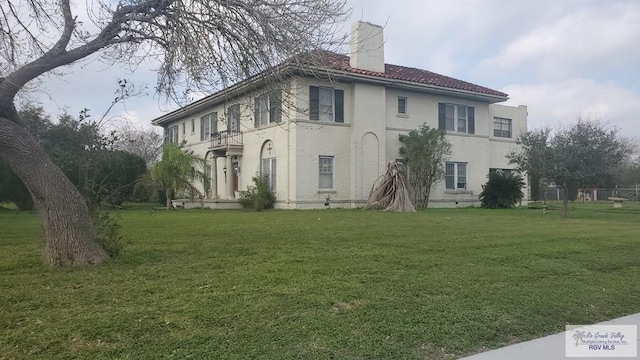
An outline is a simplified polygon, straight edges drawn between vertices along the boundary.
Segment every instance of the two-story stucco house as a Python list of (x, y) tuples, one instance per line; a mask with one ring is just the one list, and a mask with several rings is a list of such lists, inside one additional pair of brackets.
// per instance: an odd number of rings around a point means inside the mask
[(446, 130), (448, 140), (453, 144), (453, 152), (446, 164), (446, 177), (433, 188), (430, 199), (432, 206), (463, 206), (478, 205), (478, 197), (490, 171), (494, 169), (510, 169), (505, 155), (516, 146), (515, 138), (528, 127), (526, 106), (512, 107), (497, 104), (508, 99), (505, 93), (424, 70), (389, 64), (385, 64), (382, 27), (359, 21), (353, 27), (350, 56), (327, 52), (314, 53), (308, 60), (285, 63), (272, 73), (256, 76), (153, 120), (153, 124), (164, 127), (167, 141), (186, 144), (186, 148), (204, 157), (212, 180), (208, 198), (197, 202), (192, 206), (224, 207), (252, 182), (252, 177), (259, 173), (268, 176), (270, 185), (277, 196), (277, 208), (323, 208), (328, 204), (332, 207), (359, 207), (366, 202), (373, 183), (385, 171), (387, 162), (399, 158), (399, 135), (417, 128), (423, 123)]

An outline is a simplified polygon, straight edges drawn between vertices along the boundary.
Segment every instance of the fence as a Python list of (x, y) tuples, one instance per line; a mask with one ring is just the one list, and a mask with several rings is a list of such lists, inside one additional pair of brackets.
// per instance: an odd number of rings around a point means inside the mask
[[(609, 188), (604, 188), (580, 189), (577, 194), (576, 198), (569, 200), (584, 201), (605, 201), (610, 197), (619, 197), (629, 199), (629, 200), (640, 201), (640, 184), (637, 184), (633, 187)], [(565, 199), (565, 192), (563, 189), (555, 187), (549, 187), (540, 191), (540, 200), (558, 201)]]

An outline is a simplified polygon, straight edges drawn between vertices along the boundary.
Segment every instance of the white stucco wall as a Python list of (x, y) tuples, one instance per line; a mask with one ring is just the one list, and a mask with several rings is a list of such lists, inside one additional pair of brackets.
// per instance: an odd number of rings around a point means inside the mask
[[(514, 167), (509, 165), (505, 155), (516, 147), (515, 139), (521, 132), (526, 131), (526, 107), (512, 107), (492, 104), (464, 99), (393, 89), (389, 89), (387, 93), (386, 110), (386, 137), (387, 141), (386, 156), (386, 161), (390, 161), (401, 157), (398, 150), (401, 146), (399, 135), (416, 129), (424, 123), (433, 128), (438, 128), (438, 103), (450, 103), (471, 106), (475, 108), (475, 134), (449, 133), (446, 138), (452, 143), (452, 153), (449, 161), (467, 163), (467, 190), (446, 190), (444, 179), (437, 183), (432, 190), (430, 200), (431, 206), (469, 206), (478, 204), (477, 199), (487, 178), (490, 168), (498, 168), (505, 169)], [(493, 136), (493, 116), (512, 119), (513, 134), (511, 138), (497, 138)], [(398, 96), (407, 98), (407, 114), (397, 114), (397, 108)]]
[[(245, 190), (260, 169), (260, 152), (265, 141), (272, 141), (277, 167), (276, 194), (279, 208), (324, 208), (327, 196), (331, 207), (347, 207), (362, 206), (368, 197), (371, 185), (386, 169), (387, 162), (399, 158), (399, 134), (408, 132), (424, 123), (434, 128), (438, 128), (438, 103), (442, 102), (473, 106), (475, 110), (475, 134), (452, 133), (446, 136), (453, 146), (450, 161), (467, 163), (467, 190), (445, 190), (444, 178), (433, 188), (430, 200), (431, 206), (461, 206), (478, 205), (478, 196), (491, 168), (512, 168), (504, 156), (516, 147), (515, 138), (526, 129), (527, 107), (512, 107), (454, 97), (387, 87), (375, 84), (347, 83), (310, 78), (297, 77), (287, 80), (287, 87), (291, 92), (285, 94), (282, 122), (254, 128), (253, 102), (255, 97), (263, 92), (257, 90), (237, 100), (232, 100), (171, 123), (179, 126), (179, 139), (187, 141), (187, 148), (204, 157), (210, 150), (210, 141), (200, 141), (200, 117), (213, 111), (218, 112), (218, 131), (226, 129), (226, 109), (237, 102), (241, 104), (241, 130), (243, 134), (243, 149), (240, 157), (239, 190)], [(344, 123), (323, 122), (308, 119), (309, 86), (324, 86), (344, 90)], [(335, 189), (328, 191), (318, 189), (319, 168), (318, 159), (321, 155), (335, 157), (334, 179)], [(498, 138), (493, 136), (493, 117), (512, 118), (512, 138)], [(223, 169), (226, 164), (225, 158), (217, 158), (217, 198), (228, 198)], [(407, 114), (397, 114), (398, 96), (407, 97)], [(195, 131), (191, 132), (191, 119), (195, 119)], [(186, 134), (182, 134), (182, 122), (186, 123)]]
[[(294, 111), (291, 121), (292, 146), (291, 165), (293, 195), (288, 204), (281, 205), (290, 208), (320, 208), (325, 206), (327, 196), (332, 207), (338, 207), (351, 206), (351, 189), (352, 179), (351, 174), (352, 164), (350, 135), (352, 126), (353, 109), (349, 104), (353, 104), (353, 88), (345, 84), (312, 78), (296, 78), (294, 84), (296, 91), (296, 107), (298, 111)], [(308, 110), (309, 94), (309, 86), (320, 86), (343, 90), (345, 103), (344, 115), (345, 123), (326, 122), (314, 120), (309, 120)], [(334, 190), (319, 190), (319, 156), (334, 156)]]

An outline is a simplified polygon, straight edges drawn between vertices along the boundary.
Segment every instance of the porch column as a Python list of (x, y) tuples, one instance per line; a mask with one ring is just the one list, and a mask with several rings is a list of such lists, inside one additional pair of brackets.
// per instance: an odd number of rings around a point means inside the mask
[(214, 155), (212, 159), (212, 163), (211, 170), (212, 171), (211, 178), (211, 197), (212, 199), (216, 199), (218, 198), (217, 173), (217, 156)]
[(226, 184), (226, 197), (229, 198), (234, 198), (234, 172), (232, 160), (232, 156), (227, 154), (226, 159), (226, 176), (225, 180)]

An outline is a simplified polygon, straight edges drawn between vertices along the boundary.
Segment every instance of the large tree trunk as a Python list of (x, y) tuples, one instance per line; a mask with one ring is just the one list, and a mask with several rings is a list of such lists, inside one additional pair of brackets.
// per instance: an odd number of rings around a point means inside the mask
[(426, 187), (425, 191), (424, 208), (428, 208), (430, 193), (432, 184), (430, 182)]
[(4, 117), (0, 117), (0, 159), (5, 161), (22, 181), (31, 194), (39, 214), (43, 221), (46, 238), (46, 246), (44, 255), (45, 263), (54, 266), (69, 266), (79, 264), (99, 264), (110, 257), (97, 242), (96, 230), (84, 199), (76, 188), (57, 166), (51, 162), (44, 150), (32, 136), (22, 127)]
[(165, 189), (165, 195), (166, 203), (165, 201), (166, 209), (167, 210), (171, 210), (172, 192), (171, 190)]
[(569, 193), (569, 189), (568, 185), (565, 185), (563, 189), (564, 189), (564, 195), (562, 211), (562, 217), (565, 217), (565, 219), (568, 215), (568, 211)]

